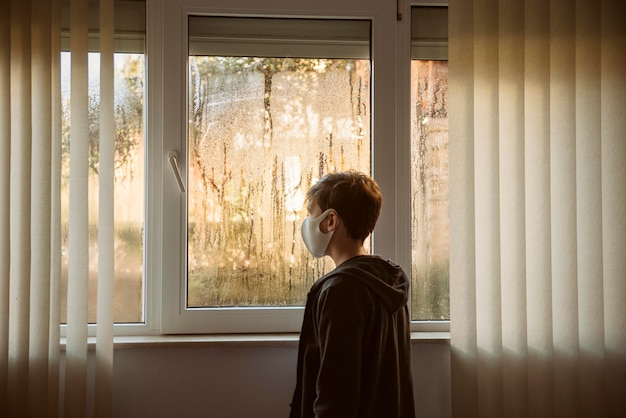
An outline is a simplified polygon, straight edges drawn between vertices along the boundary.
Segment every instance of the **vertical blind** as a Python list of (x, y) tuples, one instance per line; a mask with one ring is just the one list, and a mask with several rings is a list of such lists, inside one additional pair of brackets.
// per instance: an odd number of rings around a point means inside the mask
[(626, 8), (619, 2), (607, 0), (451, 0), (449, 5), (450, 131), (450, 182), (452, 403), (453, 417), (626, 416), (626, 192)]
[[(112, 288), (113, 284), (113, 98), (113, 0), (100, 0), (101, 105), (100, 110), (100, 173), (99, 240), (96, 359), (95, 383), (87, 385), (87, 315), (89, 255), (87, 213), (88, 173), (88, 32), (85, 18), (88, 0), (70, 0), (71, 99), (70, 204), (67, 338), (64, 369), (60, 369), (60, 325), (61, 225), (61, 108), (60, 67), (61, 37), (61, 0), (10, 0), (0, 4), (0, 151), (5, 158), (0, 170), (0, 344), (0, 416), (64, 417), (111, 416), (111, 377), (113, 354)], [(87, 387), (95, 387), (95, 408), (87, 406)]]

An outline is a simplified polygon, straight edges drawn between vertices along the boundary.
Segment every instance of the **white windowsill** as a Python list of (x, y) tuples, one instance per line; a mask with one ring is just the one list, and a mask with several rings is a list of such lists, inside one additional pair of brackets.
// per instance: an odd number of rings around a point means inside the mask
[[(289, 334), (243, 334), (221, 335), (163, 335), (141, 336), (118, 336), (114, 338), (115, 349), (123, 349), (145, 347), (192, 347), (204, 345), (211, 346), (278, 346), (282, 347), (291, 346), (297, 347), (300, 335), (294, 332)], [(450, 332), (411, 332), (412, 344), (450, 344)], [(96, 338), (90, 337), (88, 341), (89, 350), (95, 349)], [(64, 337), (61, 342), (62, 349), (65, 348), (66, 341)]]

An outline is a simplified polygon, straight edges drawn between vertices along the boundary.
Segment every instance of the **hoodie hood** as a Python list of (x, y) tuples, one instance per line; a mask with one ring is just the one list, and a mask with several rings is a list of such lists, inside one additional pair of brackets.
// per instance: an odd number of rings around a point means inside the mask
[(360, 281), (381, 298), (385, 307), (391, 312), (395, 312), (405, 306), (408, 301), (409, 282), (405, 273), (401, 267), (389, 260), (383, 259), (377, 256), (358, 256), (346, 261), (339, 266), (327, 276), (333, 276), (336, 274), (346, 275)]

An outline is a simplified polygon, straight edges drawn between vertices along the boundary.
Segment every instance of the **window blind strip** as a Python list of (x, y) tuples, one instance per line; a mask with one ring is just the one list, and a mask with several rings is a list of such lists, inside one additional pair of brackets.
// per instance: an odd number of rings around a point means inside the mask
[[(115, 16), (115, 51), (127, 53), (144, 53), (145, 49), (145, 2), (141, 1), (134, 1), (114, 0), (114, 7), (118, 12)], [(99, 2), (91, 1), (88, 6), (89, 11), (87, 16), (89, 35), (88, 47), (90, 52), (97, 52), (100, 50), (99, 41), (100, 31)], [(63, 51), (69, 51), (70, 39), (70, 26), (68, 9), (67, 4), (70, 0), (63, 0), (64, 5), (61, 19), (61, 46)]]
[[(11, 132), (10, 127), (11, 115), (10, 74), (11, 70), (10, 61), (11, 50), (10, 45), (11, 22), (10, 17), (10, 2), (0, 2), (0, 153), (6, 156), (10, 155)], [(0, 358), (8, 359), (9, 312), (10, 242), (10, 205), (4, 204), (0, 206)], [(8, 387), (7, 382), (8, 362), (0, 362), (0, 416), (7, 416), (9, 412), (5, 409), (8, 403), (7, 396)], [(0, 202), (10, 202), (10, 164), (0, 164)]]
[(98, 273), (97, 311), (97, 326), (95, 388), (94, 412), (96, 417), (108, 418), (112, 416), (112, 378), (113, 356), (113, 330), (114, 274), (115, 259), (114, 254), (114, 155), (115, 147), (114, 92), (114, 9), (112, 0), (100, 0), (100, 130), (99, 147), (100, 153), (99, 172)]
[(48, 418), (56, 418), (59, 413), (59, 401), (60, 351), (59, 347), (60, 335), (60, 311), (61, 267), (61, 169), (61, 139), (62, 135), (61, 118), (61, 89), (60, 62), (61, 44), (60, 37), (61, 5), (60, 0), (51, 0), (51, 51), (52, 57), (51, 80), (52, 100), (51, 104), (52, 126), (51, 166), (51, 242), (50, 246), (51, 262), (50, 287), (50, 302), (51, 306), (49, 319), (50, 323), (48, 389)]
[(421, 6), (411, 8), (411, 58), (415, 60), (448, 60), (448, 12), (447, 7), (435, 7)]
[(337, 21), (329, 19), (325, 20), (295, 19), (249, 18), (189, 16), (189, 55), (280, 57), (364, 59), (370, 59), (370, 22), (365, 20), (345, 20)]
[(455, 417), (478, 418), (477, 392), (477, 375), (476, 318), (475, 253), (474, 238), (475, 232), (474, 159), (466, 157), (474, 155), (474, 142), (471, 133), (474, 129), (474, 110), (472, 105), (474, 92), (473, 41), (474, 33), (473, 20), (466, 17), (473, 14), (473, 2), (463, 0), (457, 1), (451, 0), (449, 11), (450, 20), (449, 77), (449, 124), (450, 148), (449, 153), (450, 165), (450, 234), (452, 238), (450, 244), (450, 286), (451, 340), (455, 342), (451, 349), (451, 387), (452, 411)]
[(51, 38), (50, 1), (34, 0), (32, 4), (32, 115), (32, 147), (31, 232), (30, 320), (29, 335), (29, 401), (30, 416), (42, 417), (47, 415), (48, 356), (50, 331), (49, 317), (50, 313), (50, 244), (51, 234), (50, 230), (51, 212), (51, 126), (52, 122), (51, 109)]
[(626, 55), (623, 50), (626, 43), (626, 33), (623, 26), (626, 21), (626, 8), (622, 2), (607, 1), (601, 3), (602, 40), (601, 45), (601, 67), (602, 71), (601, 88), (601, 118), (602, 200), (603, 261), (605, 333), (605, 351), (607, 366), (607, 385), (611, 407), (610, 412), (615, 416), (626, 416), (626, 351), (626, 246), (626, 87)]
[(10, 61), (11, 65), (10, 86), (10, 109), (11, 115), (10, 126), (11, 134), (10, 155), (7, 162), (10, 166), (10, 224), (9, 309), (8, 388), (9, 416), (27, 416), (28, 374), (29, 331), (27, 326), (29, 319), (29, 280), (23, 280), (30, 276), (30, 218), (23, 214), (30, 214), (31, 208), (30, 196), (31, 136), (31, 88), (30, 27), (22, 22), (30, 22), (30, 3), (18, 0), (13, 0), (10, 5), (11, 31)]
[(576, 119), (575, 123), (576, 137), (576, 187), (578, 307), (581, 416), (608, 416), (605, 384), (603, 379), (604, 357), (604, 322), (603, 281), (598, 279), (603, 277), (602, 264), (602, 215), (601, 110), (601, 48), (598, 28), (600, 24), (600, 2), (577, 2), (576, 25), (576, 82), (575, 87)]
[(499, 411), (502, 407), (502, 376), (501, 361), (496, 360), (502, 357), (500, 266), (499, 196), (498, 119), (498, 92), (497, 88), (498, 68), (497, 17), (493, 15), (498, 13), (497, 0), (474, 0), (474, 23), (475, 27), (474, 50), (474, 134), (476, 229), (475, 240), (476, 268), (476, 294), (481, 302), (476, 304), (478, 362), (478, 386), (483, 389), (478, 392), (479, 415), (485, 417), (491, 416), (489, 411)]
[(541, 0), (526, 0), (525, 5), (525, 60), (524, 64), (525, 78), (524, 107), (525, 160), (526, 263), (526, 279), (527, 299), (529, 304), (527, 321), (529, 394), (528, 416), (550, 416), (553, 411), (552, 401), (554, 389), (552, 367), (552, 319), (550, 225), (550, 187), (549, 176), (550, 172), (549, 101), (549, 68), (546, 60), (549, 56), (549, 4)]
[(87, 25), (85, 17), (87, 12), (87, 0), (72, 0), (70, 8), (71, 22), (71, 99), (70, 166), (69, 237), (68, 295), (67, 300), (67, 334), (65, 388), (65, 412), (67, 417), (83, 417), (86, 413), (86, 372), (87, 350), (87, 309), (89, 272), (88, 203), (88, 149), (89, 145), (88, 112), (88, 72)]
[(578, 344), (578, 299), (576, 223), (576, 159), (575, 110), (575, 10), (570, 0), (551, 0), (550, 5), (550, 51), (548, 65), (550, 69), (550, 177), (551, 227), (553, 348), (554, 388), (554, 408), (565, 416), (576, 416), (580, 408), (580, 397), (578, 381), (578, 361), (579, 357)]
[(525, 189), (524, 102), (524, 19), (519, 17), (524, 15), (523, 3), (516, 0), (501, 0), (499, 4), (499, 83), (498, 87), (499, 113), (499, 134), (500, 220), (501, 224), (500, 231), (502, 323), (507, 325), (502, 327), (502, 338), (503, 362), (502, 366), (503, 416), (512, 417), (528, 417), (527, 356), (527, 314), (526, 281)]

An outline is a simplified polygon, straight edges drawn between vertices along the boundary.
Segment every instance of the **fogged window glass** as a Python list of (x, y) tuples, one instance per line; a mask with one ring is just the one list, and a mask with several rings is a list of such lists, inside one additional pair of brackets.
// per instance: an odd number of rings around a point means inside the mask
[(449, 191), (448, 102), (447, 23), (447, 7), (413, 7), (412, 12), (411, 110), (411, 196), (412, 232), (412, 320), (449, 320)]
[(311, 283), (334, 267), (331, 258), (313, 259), (300, 239), (300, 226), (307, 214), (304, 202), (306, 190), (327, 172), (352, 169), (370, 172), (371, 144), (369, 22), (285, 19), (249, 19), (194, 17), (189, 21), (188, 107), (187, 284), (187, 307), (303, 305)]
[[(114, 216), (115, 285), (114, 306), (114, 319), (116, 323), (134, 323), (143, 321), (143, 258), (144, 194), (144, 127), (143, 123), (144, 101), (144, 54), (116, 53), (114, 60), (115, 143)], [(100, 53), (89, 53), (88, 69), (90, 74), (88, 107), (89, 121), (89, 267), (89, 289), (97, 289), (98, 263), (98, 226), (99, 172), (100, 164), (99, 153)], [(69, 52), (62, 52), (61, 60), (62, 102), (62, 180), (61, 185), (62, 245), (62, 298), (66, 297), (68, 266), (69, 205), (70, 130), (70, 78), (71, 56)], [(96, 292), (89, 292), (89, 323), (96, 323)], [(65, 301), (62, 303), (61, 322), (65, 322)]]

